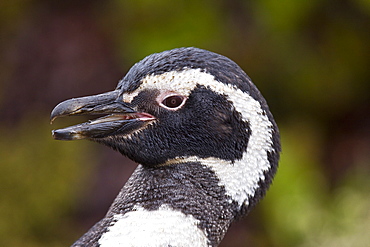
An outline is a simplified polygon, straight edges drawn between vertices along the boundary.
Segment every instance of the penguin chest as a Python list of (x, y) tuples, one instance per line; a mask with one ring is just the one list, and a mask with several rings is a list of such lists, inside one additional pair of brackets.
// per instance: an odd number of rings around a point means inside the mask
[(181, 211), (173, 210), (168, 205), (163, 205), (157, 210), (150, 211), (140, 207), (135, 207), (135, 209), (125, 214), (116, 214), (111, 224), (99, 240), (100, 247), (145, 246), (150, 247), (185, 246), (204, 247), (209, 246), (208, 240), (205, 232), (198, 227), (199, 221), (192, 216), (183, 214)]

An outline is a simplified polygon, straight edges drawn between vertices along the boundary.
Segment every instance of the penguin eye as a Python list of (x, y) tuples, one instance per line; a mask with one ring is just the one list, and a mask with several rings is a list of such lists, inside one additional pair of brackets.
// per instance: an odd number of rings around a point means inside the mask
[(183, 96), (177, 95), (171, 95), (173, 96), (169, 96), (166, 98), (161, 102), (164, 107), (174, 109), (179, 107), (182, 106), (183, 103), (185, 98)]

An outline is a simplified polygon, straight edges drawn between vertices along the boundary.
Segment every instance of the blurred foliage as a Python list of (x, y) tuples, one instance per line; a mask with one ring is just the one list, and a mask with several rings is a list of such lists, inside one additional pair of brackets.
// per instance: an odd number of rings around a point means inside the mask
[[(152, 53), (184, 46), (194, 46), (217, 52), (232, 58), (248, 73), (266, 98), (281, 129), (283, 152), (279, 170), (273, 185), (266, 198), (261, 204), (260, 224), (265, 226), (263, 234), (257, 234), (258, 240), (253, 240), (260, 246), (367, 246), (369, 242), (370, 219), (369, 140), (365, 132), (359, 132), (358, 136), (349, 136), (351, 146), (345, 146), (344, 151), (356, 156), (341, 173), (337, 181), (330, 181), (330, 175), (338, 169), (335, 164), (329, 164), (325, 157), (332, 146), (339, 145), (333, 135), (351, 134), (350, 130), (362, 130), (359, 126), (363, 124), (366, 132), (370, 127), (347, 114), (352, 113), (364, 118), (369, 115), (370, 93), (370, 0), (319, 0), (305, 1), (283, 0), (279, 1), (269, 0), (252, 1), (234, 0), (177, 1), (161, 0), (156, 1), (144, 0), (89, 0), (77, 1), (17, 0), (0, 2), (0, 51), (3, 57), (0, 61), (0, 109), (14, 75), (24, 73), (22, 66), (17, 67), (15, 54), (21, 50), (18, 46), (28, 42), (28, 33), (24, 34), (22, 30), (31, 29), (48, 22), (45, 13), (62, 18), (64, 12), (87, 14), (112, 44), (110, 48), (119, 59), (119, 66), (126, 70), (134, 63)], [(56, 142), (51, 139), (48, 122), (47, 112), (38, 112), (34, 118), (28, 111), (15, 124), (0, 123), (0, 246), (66, 246), (78, 237), (81, 230), (75, 223), (74, 211), (79, 197), (84, 194), (84, 186), (91, 175), (97, 162), (94, 148), (86, 142)], [(61, 32), (54, 40), (63, 40), (65, 36)], [(58, 51), (55, 47), (48, 47), (51, 53)], [(38, 59), (37, 53), (31, 59), (36, 63)], [(77, 56), (76, 64), (84, 64)], [(55, 68), (47, 67), (36, 67), (40, 70)], [(343, 118), (348, 125), (341, 128)], [(86, 28), (97, 27), (88, 24)], [(72, 95), (62, 95), (66, 99)], [(229, 243), (224, 246), (235, 246)], [(349, 153), (353, 149), (358, 152)]]
[(220, 1), (209, 0), (203, 1), (187, 0), (174, 1), (168, 0), (155, 1), (147, 0), (129, 0), (125, 1), (115, 0), (111, 4), (97, 14), (110, 32), (117, 35), (116, 39), (118, 51), (122, 52), (121, 57), (129, 60), (128, 63), (132, 64), (153, 53), (178, 47), (193, 46), (210, 49), (222, 46), (227, 38), (224, 35), (225, 28), (222, 17), (222, 11), (220, 8)]
[[(70, 228), (72, 221), (73, 206), (78, 200), (77, 196), (83, 192), (81, 189), (93, 166), (92, 157), (80, 154), (88, 151), (88, 143), (58, 143), (50, 137), (48, 118), (44, 117), (39, 118), (31, 117), (16, 127), (16, 133), (4, 128), (0, 129), (0, 155), (1, 159), (0, 174), (1, 187), (0, 206), (0, 246), (66, 246), (77, 237)], [(81, 164), (88, 164), (92, 162), (92, 167), (82, 167)]]
[(324, 176), (323, 166), (318, 158), (320, 143), (320, 137), (313, 126), (305, 123), (293, 123), (280, 129), (283, 139), (284, 149), (278, 174), (266, 198), (261, 204), (263, 208), (268, 235), (271, 239), (272, 246), (338, 246), (342, 247), (351, 246), (367, 246), (370, 240), (368, 234), (370, 230), (370, 184), (369, 180), (370, 170), (363, 164), (357, 164), (340, 182), (334, 190), (330, 190), (329, 185)]

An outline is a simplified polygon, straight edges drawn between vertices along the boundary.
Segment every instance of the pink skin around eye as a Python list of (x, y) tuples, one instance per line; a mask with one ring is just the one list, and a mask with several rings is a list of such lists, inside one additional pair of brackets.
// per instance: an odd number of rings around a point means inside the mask
[[(157, 98), (157, 101), (160, 106), (165, 108), (169, 110), (176, 110), (180, 108), (184, 105), (187, 98), (186, 97), (175, 92), (167, 91), (169, 92), (164, 92), (160, 94)], [(181, 101), (181, 102), (178, 101), (182, 100)]]

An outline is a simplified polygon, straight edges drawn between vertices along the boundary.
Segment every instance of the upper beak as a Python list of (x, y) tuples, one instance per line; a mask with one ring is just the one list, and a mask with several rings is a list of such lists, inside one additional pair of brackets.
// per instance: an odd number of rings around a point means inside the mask
[(63, 129), (53, 130), (52, 133), (54, 139), (63, 140), (72, 140), (90, 138), (99, 138), (107, 136), (118, 130), (122, 130), (123, 132), (131, 130), (133, 126), (129, 127), (135, 122), (136, 123), (155, 119), (153, 116), (147, 113), (136, 112), (129, 105), (118, 99), (119, 91), (115, 90), (110, 92), (97, 95), (71, 99), (59, 103), (53, 110), (51, 114), (51, 122), (53, 122), (56, 118), (64, 116), (81, 115), (108, 114), (106, 116), (80, 124), (68, 127)]

